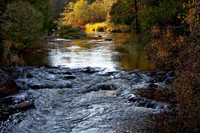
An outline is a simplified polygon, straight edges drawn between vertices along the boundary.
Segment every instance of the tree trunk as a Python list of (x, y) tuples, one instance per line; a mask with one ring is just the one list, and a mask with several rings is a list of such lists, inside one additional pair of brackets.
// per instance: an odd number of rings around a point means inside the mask
[(135, 0), (135, 12), (136, 26), (136, 34), (139, 34), (140, 31), (138, 19), (138, 9), (137, 0)]

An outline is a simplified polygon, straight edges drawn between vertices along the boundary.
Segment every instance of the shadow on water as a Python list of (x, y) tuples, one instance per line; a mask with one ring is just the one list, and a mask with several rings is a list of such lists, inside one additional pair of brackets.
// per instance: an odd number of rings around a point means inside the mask
[(154, 65), (148, 62), (144, 50), (126, 49), (125, 50), (124, 46), (131, 38), (131, 34), (121, 33), (114, 33), (110, 34), (102, 32), (96, 33), (87, 33), (87, 38), (79, 39), (55, 39), (54, 41), (42, 43), (35, 44), (33, 47), (29, 48), (23, 56), (25, 61), (27, 65), (40, 66), (47, 65), (54, 66), (63, 65), (69, 67), (88, 67), (86, 66), (95, 67), (103, 67), (107, 68), (111, 70), (127, 70), (138, 69), (141, 71), (150, 71), (155, 70)]

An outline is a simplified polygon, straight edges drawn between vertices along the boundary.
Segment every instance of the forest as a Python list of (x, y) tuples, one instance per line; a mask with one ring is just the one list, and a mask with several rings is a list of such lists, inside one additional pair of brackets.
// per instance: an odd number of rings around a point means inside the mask
[[(169, 80), (170, 84), (165, 86), (160, 89), (156, 89), (151, 91), (137, 92), (140, 96), (169, 104), (168, 109), (162, 110), (158, 113), (149, 115), (149, 119), (152, 121), (151, 125), (147, 130), (154, 132), (200, 132), (200, 73), (200, 0), (41, 0), (0, 0), (0, 62), (0, 69), (9, 66), (25, 66), (26, 62), (21, 58), (21, 54), (25, 53), (27, 49), (31, 49), (37, 41), (42, 42), (47, 41), (45, 37), (57, 34), (58, 37), (68, 39), (82, 39), (87, 38), (87, 33), (98, 33), (98, 37), (101, 38), (101, 33), (114, 34), (122, 33), (130, 34), (130, 38), (123, 47), (130, 49), (141, 49), (145, 51), (148, 61), (156, 65), (156, 71), (161, 71), (167, 73), (171, 72), (174, 78)], [(83, 57), (77, 57), (81, 59)]]

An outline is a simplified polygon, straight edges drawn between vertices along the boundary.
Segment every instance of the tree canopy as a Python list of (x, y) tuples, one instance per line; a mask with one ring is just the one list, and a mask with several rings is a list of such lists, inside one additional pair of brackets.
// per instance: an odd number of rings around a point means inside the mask
[(53, 23), (53, 19), (51, 16), (51, 11), (50, 7), (49, 0), (42, 0), (44, 1), (36, 0), (28, 0), (30, 1), (19, 0), (17, 1), (11, 0), (7, 1), (4, 1), (4, 7), (1, 9), (2, 15), (1, 19), (5, 21), (1, 24), (1, 35), (2, 39), (12, 44), (11, 47), (13, 48), (22, 49), (28, 46), (34, 41), (39, 39), (43, 34), (48, 33), (49, 29), (53, 28), (54, 24)]
[(62, 20), (61, 18), (62, 24), (72, 25), (75, 27), (81, 27), (83, 28), (85, 24), (93, 22), (92, 23), (102, 22), (105, 21), (108, 14), (112, 5), (116, 0), (103, 0), (101, 1), (97, 0), (95, 1), (91, 4), (89, 4), (87, 0), (80, 0), (75, 3), (71, 2), (66, 6), (64, 11), (61, 15), (63, 16)]

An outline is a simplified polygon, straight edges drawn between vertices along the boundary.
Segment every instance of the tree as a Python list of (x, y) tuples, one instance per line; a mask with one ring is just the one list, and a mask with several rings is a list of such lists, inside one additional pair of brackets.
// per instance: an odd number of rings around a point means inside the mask
[(110, 13), (109, 13), (111, 17), (111, 21), (114, 22), (115, 25), (120, 24), (124, 24), (131, 25), (135, 17), (135, 14), (133, 14), (133, 9), (131, 8), (129, 8), (129, 4), (124, 0), (117, 0), (117, 2), (113, 4), (111, 8)]
[(105, 0), (97, 0), (95, 1), (91, 4), (89, 4), (87, 0), (80, 0), (75, 3), (71, 2), (70, 2), (67, 6), (62, 14), (60, 14), (64, 17), (60, 19), (63, 25), (72, 25), (75, 27), (79, 27), (84, 28), (84, 26), (88, 23), (94, 23), (101, 22), (105, 21), (108, 13), (109, 12), (112, 5), (116, 0), (109, 0), (111, 1)]
[(43, 27), (43, 18), (42, 14), (30, 5), (29, 2), (25, 1), (20, 1), (18, 2), (12, 2), (12, 3), (7, 5), (7, 9), (5, 13), (3, 14), (6, 16), (5, 19), (7, 22), (2, 24), (1, 26), (2, 30), (2, 36), (4, 40), (7, 40), (12, 44), (11, 49), (19, 48), (18, 49), (24, 48), (28, 46), (34, 41), (36, 40), (41, 36)]
[(62, 24), (65, 25), (72, 25), (76, 27), (79, 27), (81, 25), (82, 21), (81, 19), (85, 19), (89, 17), (88, 4), (89, 3), (85, 0), (80, 0), (75, 3), (71, 2), (70, 2), (68, 6), (66, 7), (65, 8), (64, 13), (60, 14), (64, 17), (62, 19), (61, 17)]

